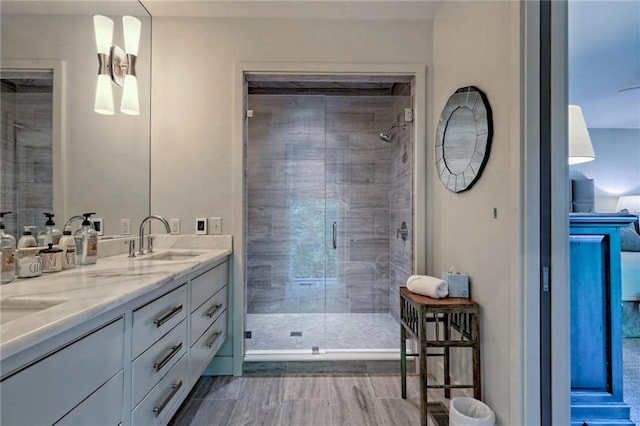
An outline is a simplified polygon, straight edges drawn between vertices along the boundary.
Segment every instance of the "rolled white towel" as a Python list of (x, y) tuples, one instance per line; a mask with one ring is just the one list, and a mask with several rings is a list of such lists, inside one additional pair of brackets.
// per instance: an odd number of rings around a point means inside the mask
[(407, 288), (412, 292), (433, 298), (443, 298), (447, 296), (449, 292), (448, 289), (448, 283), (440, 278), (423, 275), (411, 275), (407, 281)]

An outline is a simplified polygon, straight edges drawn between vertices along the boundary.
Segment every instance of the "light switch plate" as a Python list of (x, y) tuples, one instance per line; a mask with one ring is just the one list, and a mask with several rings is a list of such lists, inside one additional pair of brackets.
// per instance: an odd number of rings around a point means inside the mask
[(196, 218), (195, 223), (195, 234), (200, 235), (206, 235), (207, 233), (207, 219), (205, 218)]
[(131, 232), (130, 219), (120, 219), (120, 235), (129, 235)]
[(209, 233), (212, 235), (218, 235), (222, 234), (222, 226), (221, 217), (210, 217), (209, 220)]
[(171, 218), (170, 220), (170, 224), (171, 234), (180, 234), (181, 230), (181, 225), (180, 218)]

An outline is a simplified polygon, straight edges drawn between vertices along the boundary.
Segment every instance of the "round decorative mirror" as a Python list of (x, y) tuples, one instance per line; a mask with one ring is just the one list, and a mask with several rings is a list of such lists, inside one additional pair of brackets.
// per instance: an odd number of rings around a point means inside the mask
[(441, 181), (448, 190), (458, 193), (470, 189), (479, 178), (488, 159), (490, 150), (493, 130), (491, 109), (486, 96), (482, 91), (472, 85), (459, 89), (450, 97), (442, 111), (436, 134), (435, 157), (437, 171)]

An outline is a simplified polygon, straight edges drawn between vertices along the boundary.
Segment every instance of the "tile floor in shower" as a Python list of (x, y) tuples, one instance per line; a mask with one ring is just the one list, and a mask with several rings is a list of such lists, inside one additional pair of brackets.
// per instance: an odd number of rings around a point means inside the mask
[(324, 350), (385, 351), (399, 351), (400, 325), (389, 313), (349, 313), (303, 314), (247, 314), (246, 330), (251, 332), (251, 338), (246, 340), (246, 350), (254, 352), (284, 351), (311, 351), (313, 346), (318, 346), (320, 351)]

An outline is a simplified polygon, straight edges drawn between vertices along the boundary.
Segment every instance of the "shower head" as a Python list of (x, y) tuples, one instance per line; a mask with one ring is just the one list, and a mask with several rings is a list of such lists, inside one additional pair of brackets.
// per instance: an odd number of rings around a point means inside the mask
[(405, 128), (406, 130), (406, 124), (405, 124), (401, 126), (399, 125), (395, 125), (391, 127), (385, 132), (380, 133), (379, 135), (380, 139), (384, 141), (384, 142), (391, 143), (391, 140), (393, 136), (391, 132), (393, 128), (402, 127), (404, 131)]

